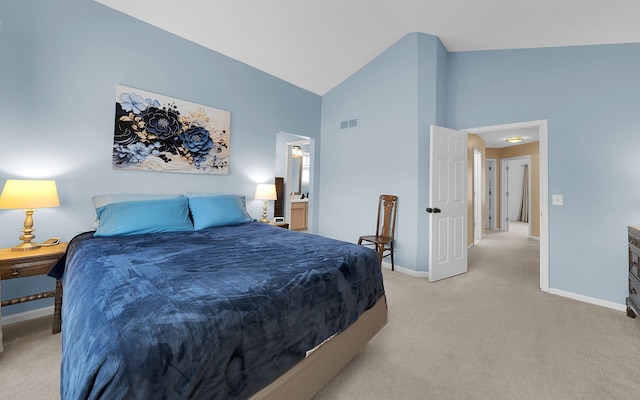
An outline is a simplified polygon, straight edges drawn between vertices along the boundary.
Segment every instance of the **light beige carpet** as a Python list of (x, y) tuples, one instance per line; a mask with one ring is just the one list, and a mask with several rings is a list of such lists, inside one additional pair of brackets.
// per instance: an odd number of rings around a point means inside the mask
[(4, 344), (4, 350), (0, 355), (0, 400), (50, 400), (59, 399), (59, 388), (61, 349), (61, 335), (52, 335), (52, 317), (44, 317), (32, 320), (10, 325), (3, 328)]
[(539, 242), (527, 238), (525, 227), (513, 224), (514, 233), (491, 233), (476, 246), (469, 250), (469, 270), (467, 274), (432, 283), (397, 273), (385, 272), (385, 283), (388, 294), (389, 324), (316, 396), (315, 400), (414, 399), (633, 399), (640, 397), (640, 322), (626, 317), (624, 313), (544, 293), (539, 290)]
[[(388, 270), (384, 271), (389, 310), (389, 323), (313, 400), (403, 399), (635, 399), (640, 397), (640, 320), (628, 319), (624, 313), (544, 293), (539, 290), (539, 242), (527, 238), (524, 230), (512, 225), (513, 233), (491, 233), (469, 252), (469, 273), (434, 283)], [(58, 399), (60, 351), (60, 335), (51, 335), (50, 317), (5, 327), (5, 352), (0, 354), (0, 399)]]

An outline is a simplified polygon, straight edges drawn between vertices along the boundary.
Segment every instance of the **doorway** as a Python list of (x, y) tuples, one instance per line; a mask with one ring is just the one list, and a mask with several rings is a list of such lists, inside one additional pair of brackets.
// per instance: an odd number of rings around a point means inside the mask
[(509, 231), (511, 222), (521, 222), (526, 223), (529, 237), (531, 237), (531, 225), (529, 219), (531, 212), (531, 198), (530, 200), (531, 188), (530, 184), (531, 180), (529, 166), (531, 163), (531, 156), (521, 156), (517, 157), (502, 158), (500, 171), (501, 181), (500, 189), (501, 207), (500, 213), (501, 217), (500, 231)]
[[(311, 232), (314, 228), (317, 216), (313, 200), (316, 196), (316, 189), (314, 163), (316, 147), (314, 138), (285, 132), (276, 131), (276, 161), (275, 176), (283, 178), (283, 200), (284, 220), (291, 224), (291, 208), (294, 203), (304, 203), (303, 220), (305, 230)], [(296, 212), (296, 217), (300, 214)]]
[(285, 179), (285, 221), (288, 221), (292, 230), (305, 231), (308, 229), (309, 184), (310, 166), (310, 140), (306, 139), (287, 142), (287, 167)]
[[(481, 137), (494, 133), (498, 133), (502, 134), (516, 132), (527, 131), (536, 133), (538, 137), (538, 170), (539, 192), (539, 212), (534, 215), (530, 215), (530, 219), (539, 218), (539, 238), (540, 242), (539, 251), (540, 259), (539, 274), (539, 286), (542, 291), (549, 292), (549, 263), (548, 256), (549, 252), (548, 213), (548, 124), (547, 120), (538, 120), (511, 124), (497, 125), (466, 129), (464, 130), (470, 134), (475, 134)], [(488, 149), (492, 143), (485, 139)]]

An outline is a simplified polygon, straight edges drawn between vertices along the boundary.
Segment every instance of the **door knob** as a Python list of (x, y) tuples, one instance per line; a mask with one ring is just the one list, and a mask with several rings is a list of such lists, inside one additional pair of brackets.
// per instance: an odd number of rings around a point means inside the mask
[(441, 211), (442, 210), (438, 208), (434, 208), (433, 211), (435, 213), (440, 213)]
[(426, 211), (429, 213), (432, 213), (434, 211), (433, 208), (429, 208), (431, 207), (427, 208), (426, 207)]

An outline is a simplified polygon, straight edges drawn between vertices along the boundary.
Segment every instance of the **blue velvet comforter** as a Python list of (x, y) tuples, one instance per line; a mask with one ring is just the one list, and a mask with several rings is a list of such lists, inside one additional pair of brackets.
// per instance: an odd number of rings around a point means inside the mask
[(268, 384), (305, 357), (305, 352), (354, 322), (385, 293), (377, 254), (371, 249), (348, 243), (292, 231), (257, 222), (214, 228), (193, 232), (180, 232), (94, 239), (92, 233), (80, 234), (71, 241), (66, 258), (49, 275), (63, 278), (61, 399), (244, 399)]

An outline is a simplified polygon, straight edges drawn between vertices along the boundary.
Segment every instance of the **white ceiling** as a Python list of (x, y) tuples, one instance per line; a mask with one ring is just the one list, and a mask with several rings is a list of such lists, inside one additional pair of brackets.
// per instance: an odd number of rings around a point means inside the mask
[(449, 52), (481, 50), (640, 42), (640, 0), (315, 0), (95, 0), (103, 4), (254, 67), (319, 95), (323, 95), (377, 56), (409, 32), (421, 32), (438, 36)]
[[(531, 143), (539, 141), (539, 130), (536, 126), (535, 128), (524, 128), (507, 130), (493, 131), (489, 132), (475, 133), (483, 139), (487, 148), (500, 148)], [(513, 137), (515, 136), (520, 136), (523, 140), (517, 143), (508, 143), (506, 140), (507, 137)], [(472, 130), (470, 133), (474, 133)]]

